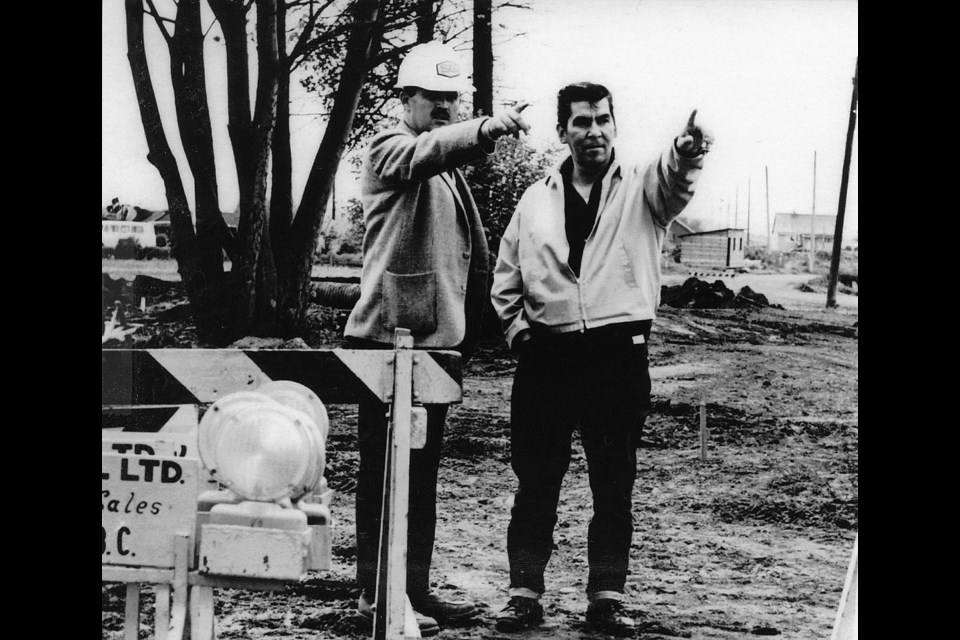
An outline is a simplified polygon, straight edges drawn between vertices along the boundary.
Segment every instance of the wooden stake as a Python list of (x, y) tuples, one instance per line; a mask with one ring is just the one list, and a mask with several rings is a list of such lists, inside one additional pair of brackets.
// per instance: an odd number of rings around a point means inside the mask
[(815, 149), (813, 164), (813, 192), (812, 203), (811, 226), (811, 242), (809, 260), (809, 271), (811, 274), (815, 272), (816, 238), (816, 226), (815, 222), (816, 210), (816, 159), (817, 155)]
[[(381, 524), (380, 557), (374, 623), (374, 640), (400, 640), (409, 635), (405, 620), (407, 612), (406, 598), (407, 528), (408, 523), (410, 439), (413, 381), (413, 338), (408, 330), (398, 328), (395, 333), (395, 352), (394, 384), (386, 466), (388, 475), (384, 482), (387, 487)], [(412, 632), (420, 633), (414, 621)]]
[(700, 406), (700, 461), (707, 461), (707, 446), (708, 438), (707, 415), (707, 405), (705, 395), (701, 395)]
[(858, 617), (858, 535), (856, 536), (850, 560), (832, 633), (831, 640), (853, 640), (857, 639)]
[(159, 584), (155, 586), (155, 640), (167, 640), (170, 624), (170, 596), (171, 590), (169, 584)]
[(125, 640), (138, 640), (139, 629), (140, 583), (130, 583), (126, 585), (125, 608), (124, 635)]

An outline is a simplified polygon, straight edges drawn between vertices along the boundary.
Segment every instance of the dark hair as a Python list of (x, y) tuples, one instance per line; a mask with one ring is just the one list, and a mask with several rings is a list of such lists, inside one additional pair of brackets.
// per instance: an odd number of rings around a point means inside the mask
[(611, 119), (615, 121), (613, 99), (609, 90), (602, 85), (586, 82), (565, 85), (558, 93), (558, 125), (565, 130), (571, 113), (571, 103), (585, 101), (595, 105), (605, 98), (609, 101)]

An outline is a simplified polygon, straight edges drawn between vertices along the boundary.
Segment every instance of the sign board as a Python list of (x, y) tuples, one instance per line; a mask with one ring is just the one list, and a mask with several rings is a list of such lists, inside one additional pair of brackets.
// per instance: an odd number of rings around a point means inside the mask
[[(111, 453), (140, 456), (171, 456), (181, 458), (199, 458), (196, 429), (188, 433), (162, 433), (115, 432), (104, 430), (102, 434), (102, 453)], [(198, 491), (219, 489), (219, 485), (201, 465)]]
[(198, 459), (169, 456), (141, 456), (102, 452), (102, 565), (142, 566), (174, 568), (174, 541), (177, 534), (189, 534), (191, 547), (187, 557), (193, 558), (193, 542), (196, 520), (199, 465)]
[(114, 433), (103, 431), (102, 436), (102, 453), (112, 453), (124, 455), (143, 456), (168, 456), (182, 458), (198, 458), (196, 431), (192, 434), (167, 434), (122, 432)]

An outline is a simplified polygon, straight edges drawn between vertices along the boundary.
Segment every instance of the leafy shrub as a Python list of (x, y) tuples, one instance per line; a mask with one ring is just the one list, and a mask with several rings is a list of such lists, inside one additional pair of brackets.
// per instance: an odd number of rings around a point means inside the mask
[(492, 254), (495, 256), (499, 248), (499, 241), (524, 191), (533, 183), (544, 176), (549, 168), (556, 164), (563, 148), (556, 146), (540, 151), (523, 141), (508, 136), (498, 140), (496, 152), (485, 161), (465, 167), (464, 173), (481, 215)]
[[(537, 150), (524, 141), (505, 136), (498, 141), (496, 152), (484, 161), (466, 167), (463, 171), (479, 210), (491, 255), (491, 272), (499, 249), (500, 239), (522, 195), (528, 187), (547, 173), (548, 169), (557, 163), (563, 148), (555, 146), (544, 150)], [(501, 329), (488, 294), (481, 331), (487, 336), (500, 335)], [(491, 277), (488, 287), (493, 286)]]

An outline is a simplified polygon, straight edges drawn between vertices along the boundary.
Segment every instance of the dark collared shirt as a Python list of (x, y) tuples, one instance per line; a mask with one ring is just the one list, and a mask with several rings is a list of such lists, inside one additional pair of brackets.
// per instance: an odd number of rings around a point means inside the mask
[(585, 243), (595, 223), (599, 208), (603, 180), (607, 171), (612, 164), (612, 159), (605, 170), (597, 177), (591, 189), (589, 201), (585, 202), (580, 194), (572, 183), (573, 162), (570, 158), (561, 165), (560, 172), (564, 184), (565, 216), (565, 230), (570, 249), (568, 264), (575, 274), (579, 277)]

